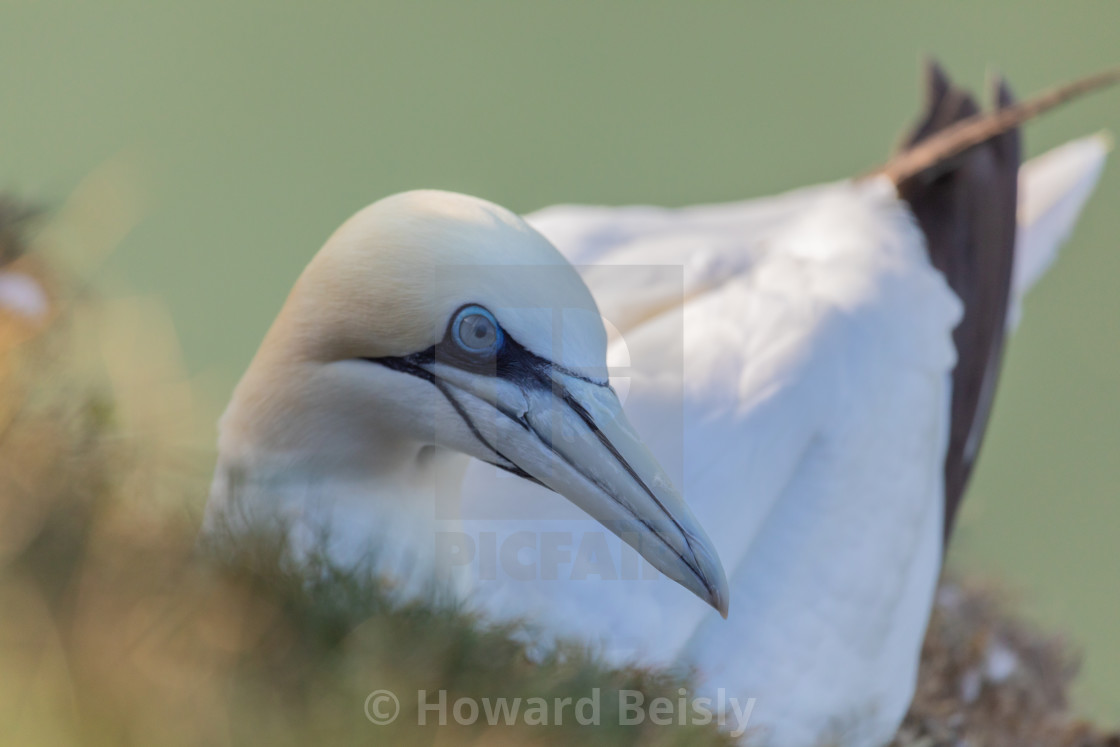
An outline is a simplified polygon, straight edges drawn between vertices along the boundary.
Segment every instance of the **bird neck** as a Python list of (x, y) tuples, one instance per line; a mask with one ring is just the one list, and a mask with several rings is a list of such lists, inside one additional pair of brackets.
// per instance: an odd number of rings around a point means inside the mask
[(459, 503), (462, 479), (470, 458), (455, 452), (368, 427), (361, 434), (318, 426), (314, 418), (293, 418), (297, 433), (262, 432), (244, 428), (235, 403), (222, 422), (218, 460), (204, 527), (205, 532), (228, 531), (237, 536), (246, 532), (277, 531), (285, 536), (298, 560), (321, 554), (338, 566), (349, 569), (368, 565), (409, 597), (423, 590), (433, 581), (442, 586), (462, 586), (463, 580), (436, 566), (440, 537), (459, 530)]

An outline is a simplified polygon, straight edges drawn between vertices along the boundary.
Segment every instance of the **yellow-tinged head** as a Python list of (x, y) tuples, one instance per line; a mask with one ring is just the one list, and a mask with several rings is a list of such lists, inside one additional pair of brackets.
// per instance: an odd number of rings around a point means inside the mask
[(660, 467), (628, 423), (606, 377), (606, 334), (593, 298), (575, 270), (550, 243), (510, 211), (476, 198), (437, 191), (416, 191), (385, 198), (358, 213), (337, 230), (303, 272), (237, 390), (221, 425), (221, 463), (250, 473), (254, 462), (265, 458), (301, 475), (392, 478), (396, 483), (430, 463), (429, 447), (476, 457), (557, 491), (632, 544), (654, 565), (724, 613), (727, 607), (726, 579), (713, 547)]
[(277, 322), (287, 353), (325, 360), (407, 354), (432, 346), (442, 338), (452, 312), (469, 302), (508, 311), (500, 321), (515, 337), (538, 344), (551, 340), (551, 315), (516, 313), (522, 309), (578, 311), (561, 342), (572, 356), (589, 362), (604, 359), (606, 340), (594, 300), (574, 269), (546, 239), (512, 212), (481, 199), (448, 192), (425, 190), (397, 194), (370, 205), (340, 227), (302, 273)]

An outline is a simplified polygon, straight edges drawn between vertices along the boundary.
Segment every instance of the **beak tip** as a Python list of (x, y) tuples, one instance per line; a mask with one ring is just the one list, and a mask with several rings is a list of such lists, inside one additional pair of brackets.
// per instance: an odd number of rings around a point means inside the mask
[(699, 580), (703, 586), (706, 593), (701, 597), (726, 620), (728, 616), (730, 593), (726, 573), (714, 547), (706, 536), (701, 535), (701, 541), (693, 546), (694, 557), (697, 563)]
[(694, 573), (688, 577), (679, 576), (670, 577), (700, 600), (719, 613), (723, 619), (727, 619), (729, 610), (729, 590), (721, 567), (717, 573)]
[(721, 616), (725, 621), (728, 617), (729, 609), (729, 592), (726, 580), (721, 568), (721, 572), (719, 576), (719, 582), (715, 587), (710, 590), (710, 594), (709, 603)]

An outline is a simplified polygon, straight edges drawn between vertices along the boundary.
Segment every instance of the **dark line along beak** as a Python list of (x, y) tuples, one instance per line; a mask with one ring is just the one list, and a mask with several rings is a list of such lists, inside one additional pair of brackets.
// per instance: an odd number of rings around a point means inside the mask
[(486, 376), (426, 359), (401, 368), (429, 380), (444, 394), (484, 449), (489, 462), (540, 483), (564, 496), (638, 551), (654, 567), (689, 590), (726, 617), (729, 603), (727, 579), (714, 546), (658, 463), (630, 425), (612, 388), (551, 364), (523, 377)]

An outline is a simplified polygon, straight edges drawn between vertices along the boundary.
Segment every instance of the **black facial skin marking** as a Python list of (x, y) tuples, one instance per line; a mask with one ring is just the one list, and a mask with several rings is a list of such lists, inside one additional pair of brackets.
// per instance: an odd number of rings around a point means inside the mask
[(415, 366), (437, 362), (455, 367), (474, 374), (499, 377), (518, 384), (550, 379), (548, 372), (554, 370), (589, 383), (601, 386), (608, 386), (606, 379), (595, 379), (578, 373), (529, 351), (507, 333), (502, 332), (502, 345), (495, 351), (487, 351), (481, 354), (466, 350), (455, 341), (451, 326), (462, 310), (477, 305), (469, 303), (455, 312), (441, 341), (425, 350), (402, 357), (386, 357), (365, 359), (399, 370), (407, 370), (407, 364)]
[[(483, 436), (451, 392), (427, 367), (437, 362), (482, 376), (499, 377), (524, 389), (547, 389), (574, 411), (631, 477), (667, 516), (671, 514), (604, 434), (587, 411), (550, 373), (556, 371), (597, 386), (609, 387), (609, 382), (587, 377), (534, 354), (506, 333), (502, 332), (502, 344), (498, 349), (480, 354), (465, 350), (455, 341), (451, 327), (465, 306), (453, 313), (444, 339), (425, 350), (406, 356), (362, 359), (391, 369), (416, 376), (434, 385), (449, 402), (477, 440), (498, 457), (498, 461), (487, 460), (490, 464), (544, 487), (548, 487), (518, 467)], [(526, 430), (532, 432), (551, 452), (578, 472), (584, 473), (561, 452), (556, 449), (547, 435), (533, 430), (523, 416), (507, 411), (499, 406), (498, 411)], [(631, 517), (656, 536), (656, 532), (647, 520), (628, 510)], [(693, 562), (679, 553), (675, 555), (700, 578), (704, 578)], [(585, 474), (587, 479), (594, 483), (606, 494), (611, 494), (599, 480)], [(691, 547), (688, 534), (674, 518), (673, 523)], [(709, 592), (714, 594), (714, 589), (704, 580)]]
[[(502, 344), (496, 351), (474, 352), (465, 349), (455, 341), (452, 326), (463, 310), (476, 304), (467, 304), (452, 314), (443, 339), (438, 343), (422, 351), (405, 356), (393, 356), (362, 359), (428, 381), (440, 391), (456, 411), (475, 437), (501, 460), (491, 464), (540, 485), (538, 480), (519, 468), (482, 435), (444, 383), (440, 382), (427, 367), (436, 362), (452, 366), (477, 375), (502, 378), (524, 389), (549, 389), (562, 398), (571, 399), (567, 392), (554, 391), (560, 388), (549, 374), (554, 370), (598, 386), (609, 386), (608, 382), (598, 380), (579, 374), (532, 353), (506, 333), (501, 332)], [(529, 425), (522, 417), (500, 410), (508, 417), (526, 430), (530, 430)]]

